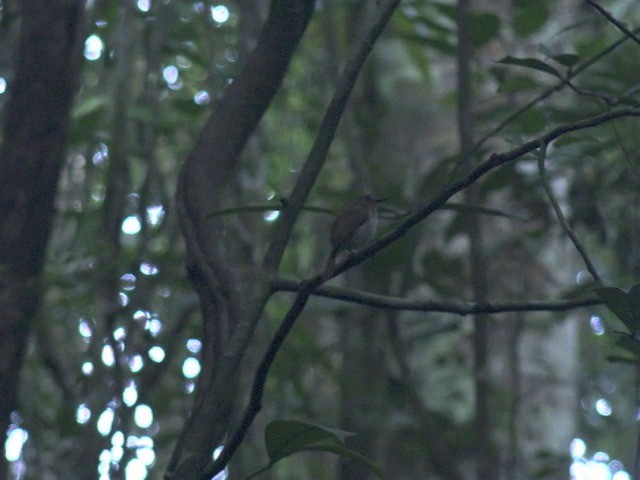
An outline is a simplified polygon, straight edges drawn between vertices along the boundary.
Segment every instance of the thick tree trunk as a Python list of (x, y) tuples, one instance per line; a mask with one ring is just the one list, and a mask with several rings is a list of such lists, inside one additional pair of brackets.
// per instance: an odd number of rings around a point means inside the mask
[[(58, 178), (69, 129), (69, 114), (77, 85), (82, 46), (81, 35), (84, 4), (83, 0), (30, 0), (21, 3), (21, 32), (14, 80), (10, 84), (11, 97), (7, 106), (4, 141), (0, 155), (0, 339), (0, 432), (6, 432), (10, 421), (10, 414), (16, 408), (19, 374), (30, 329), (30, 324), (39, 303), (40, 291), (38, 280), (43, 266), (54, 213), (54, 203)], [(7, 477), (4, 455), (0, 459), (0, 480)]]

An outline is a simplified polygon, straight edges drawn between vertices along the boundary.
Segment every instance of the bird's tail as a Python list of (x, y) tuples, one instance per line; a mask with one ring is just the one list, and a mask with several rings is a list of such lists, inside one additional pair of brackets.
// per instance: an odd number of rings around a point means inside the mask
[(337, 256), (338, 254), (338, 249), (334, 247), (331, 252), (329, 257), (327, 260), (322, 276), (323, 280), (329, 279), (333, 273), (335, 269)]

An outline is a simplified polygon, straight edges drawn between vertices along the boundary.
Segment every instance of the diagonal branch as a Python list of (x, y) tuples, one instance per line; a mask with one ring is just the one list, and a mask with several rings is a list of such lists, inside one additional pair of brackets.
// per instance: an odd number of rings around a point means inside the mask
[(242, 420), (225, 445), (218, 458), (201, 473), (200, 480), (208, 480), (223, 470), (244, 438), (253, 421), (261, 409), (264, 389), (269, 371), (281, 346), (292, 329), (297, 319), (303, 310), (312, 292), (321, 283), (318, 277), (301, 283), (296, 297), (275, 334), (255, 373), (249, 403), (245, 409)]
[(442, 206), (454, 195), (471, 185), (491, 170), (510, 163), (539, 148), (540, 142), (549, 143), (566, 134), (594, 127), (619, 118), (640, 116), (640, 109), (627, 107), (612, 110), (603, 114), (572, 123), (560, 126), (510, 151), (499, 154), (492, 154), (490, 158), (474, 169), (465, 177), (451, 184), (445, 188), (432, 200), (388, 233), (369, 246), (361, 250), (337, 265), (332, 275), (335, 276), (361, 263), (408, 233), (410, 229), (425, 219)]
[[(481, 313), (492, 314), (521, 311), (521, 312), (550, 311), (564, 311), (582, 307), (602, 304), (602, 301), (594, 297), (588, 297), (579, 299), (550, 301), (496, 302), (474, 303), (450, 302), (409, 299), (329, 286), (321, 286), (313, 291), (313, 295), (366, 306), (388, 310), (450, 313), (463, 316)], [(272, 287), (277, 291), (298, 292), (302, 286), (298, 281), (281, 278), (276, 278), (272, 280)]]
[(621, 31), (629, 38), (635, 42), (640, 46), (640, 39), (631, 31), (627, 28), (619, 21), (609, 13), (596, 2), (592, 0), (584, 0), (594, 8), (611, 23), (615, 26)]
[[(491, 138), (497, 134), (513, 121), (518, 118), (530, 109), (553, 94), (563, 89), (574, 78), (604, 58), (627, 41), (630, 37), (625, 35), (586, 60), (577, 67), (571, 70), (564, 79), (559, 80), (555, 85), (550, 87), (536, 96), (501, 122), (495, 127), (488, 132), (478, 141), (474, 145), (472, 152), (477, 152)], [(640, 31), (640, 29), (636, 29), (632, 33)]]
[(355, 83), (367, 57), (376, 41), (389, 21), (400, 0), (388, 0), (383, 6), (379, 7), (377, 17), (352, 55), (338, 81), (335, 93), (329, 106), (324, 116), (314, 143), (289, 199), (289, 205), (284, 211), (278, 224), (264, 259), (263, 270), (268, 273), (274, 273), (278, 270), (283, 254), (292, 232), (298, 216), (325, 162), (331, 144), (350, 95)]
[(591, 275), (598, 284), (602, 284), (602, 281), (587, 253), (584, 247), (569, 225), (555, 196), (549, 182), (546, 172), (545, 163), (547, 147), (547, 143), (541, 141), (539, 147), (538, 166), (541, 182), (561, 226), (576, 248)]

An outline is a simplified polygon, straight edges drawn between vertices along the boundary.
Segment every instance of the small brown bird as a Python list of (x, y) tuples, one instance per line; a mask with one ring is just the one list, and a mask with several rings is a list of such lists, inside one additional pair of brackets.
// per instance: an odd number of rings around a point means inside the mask
[(325, 268), (324, 275), (326, 277), (330, 276), (335, 266), (337, 256), (343, 251), (352, 251), (360, 249), (366, 246), (373, 238), (377, 230), (378, 216), (377, 207), (379, 203), (385, 200), (373, 197), (372, 195), (363, 195), (346, 206), (335, 218), (330, 230), (330, 240), (333, 247)]

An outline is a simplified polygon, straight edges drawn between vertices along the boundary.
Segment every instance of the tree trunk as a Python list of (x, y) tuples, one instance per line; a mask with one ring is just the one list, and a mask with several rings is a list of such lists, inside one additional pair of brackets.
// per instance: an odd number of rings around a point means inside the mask
[[(30, 0), (21, 3), (21, 30), (14, 81), (10, 83), (11, 95), (7, 108), (4, 141), (0, 155), (0, 339), (0, 431), (7, 432), (11, 413), (16, 407), (20, 370), (30, 330), (31, 321), (37, 309), (40, 298), (39, 278), (43, 267), (54, 214), (54, 204), (58, 179), (68, 135), (70, 111), (77, 87), (82, 48), (82, 25), (85, 1), (80, 0)], [(4, 454), (0, 461), (0, 480), (7, 477)]]

